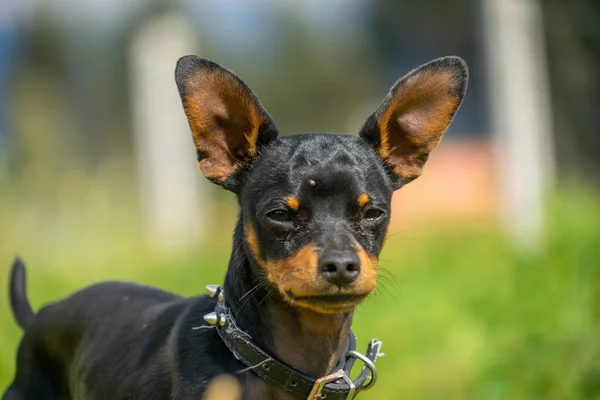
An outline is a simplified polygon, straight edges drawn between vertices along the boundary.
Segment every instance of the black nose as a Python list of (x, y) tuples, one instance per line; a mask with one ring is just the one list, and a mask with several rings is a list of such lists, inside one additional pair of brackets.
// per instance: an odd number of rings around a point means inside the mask
[(352, 283), (360, 274), (360, 262), (357, 254), (353, 251), (340, 251), (330, 250), (322, 255), (319, 260), (319, 271), (325, 278), (325, 279), (331, 283), (341, 287)]

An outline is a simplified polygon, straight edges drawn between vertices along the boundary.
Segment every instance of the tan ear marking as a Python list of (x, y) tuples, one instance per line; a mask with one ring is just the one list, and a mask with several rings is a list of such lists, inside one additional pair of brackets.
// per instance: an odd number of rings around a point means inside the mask
[[(428, 155), (438, 144), (451, 121), (462, 99), (457, 94), (447, 89), (453, 87), (451, 71), (436, 72), (430, 71), (424, 71), (420, 76), (407, 79), (402, 89), (403, 95), (393, 97), (390, 103), (377, 119), (381, 132), (381, 146), (379, 150), (380, 156), (389, 160), (394, 167), (396, 173), (403, 176), (407, 180), (411, 180), (421, 175), (421, 169)], [(405, 132), (404, 136), (393, 137), (392, 129)]]
[(465, 63), (457, 57), (448, 57), (433, 61), (411, 72), (396, 83), (377, 111), (372, 116), (374, 123), (366, 123), (360, 135), (377, 145), (378, 155), (388, 164), (403, 183), (407, 183), (420, 175), (430, 153), (438, 144), (451, 122), (462, 101), (466, 88), (468, 74)]
[(198, 154), (199, 168), (206, 177), (218, 183), (222, 184), (249, 160), (257, 156), (260, 146), (267, 144), (278, 135), (271, 119), (249, 87), (240, 79), (231, 72), (211, 61), (192, 56), (185, 56), (178, 62), (176, 70), (176, 81)]

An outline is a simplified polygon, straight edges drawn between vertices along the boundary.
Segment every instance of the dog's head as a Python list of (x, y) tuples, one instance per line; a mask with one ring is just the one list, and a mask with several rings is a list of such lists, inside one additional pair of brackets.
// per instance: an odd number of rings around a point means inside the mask
[(245, 234), (245, 248), (253, 264), (268, 281), (291, 304), (324, 313), (346, 312), (367, 297), (375, 287), (377, 266), (390, 218), (390, 205), (393, 191), (418, 177), (431, 151), (436, 147), (460, 106), (466, 89), (468, 73), (465, 63), (458, 57), (441, 58), (413, 70), (394, 85), (378, 109), (367, 119), (358, 136), (326, 134), (304, 134), (280, 137), (273, 121), (249, 87), (237, 76), (212, 61), (193, 56), (186, 56), (179, 60), (176, 70), (176, 80), (197, 150), (200, 170), (207, 178), (238, 195)]

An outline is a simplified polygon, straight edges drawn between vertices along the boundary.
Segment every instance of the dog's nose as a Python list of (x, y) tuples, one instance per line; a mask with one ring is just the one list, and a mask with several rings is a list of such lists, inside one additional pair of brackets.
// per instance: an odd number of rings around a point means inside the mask
[(352, 283), (360, 274), (360, 261), (355, 251), (338, 251), (330, 250), (322, 255), (319, 260), (319, 271), (325, 278), (325, 279), (331, 283), (341, 287)]

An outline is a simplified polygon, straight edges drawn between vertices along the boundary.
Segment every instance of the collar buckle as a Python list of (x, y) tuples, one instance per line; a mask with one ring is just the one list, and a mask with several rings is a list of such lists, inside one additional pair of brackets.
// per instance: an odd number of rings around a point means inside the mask
[(350, 389), (349, 390), (346, 399), (349, 400), (353, 399), (356, 392), (356, 386), (349, 377), (348, 377), (343, 369), (341, 369), (333, 373), (322, 377), (316, 380), (314, 385), (306, 400), (316, 400), (322, 398), (322, 391), (326, 384), (333, 382), (337, 380), (342, 379), (347, 383)]

